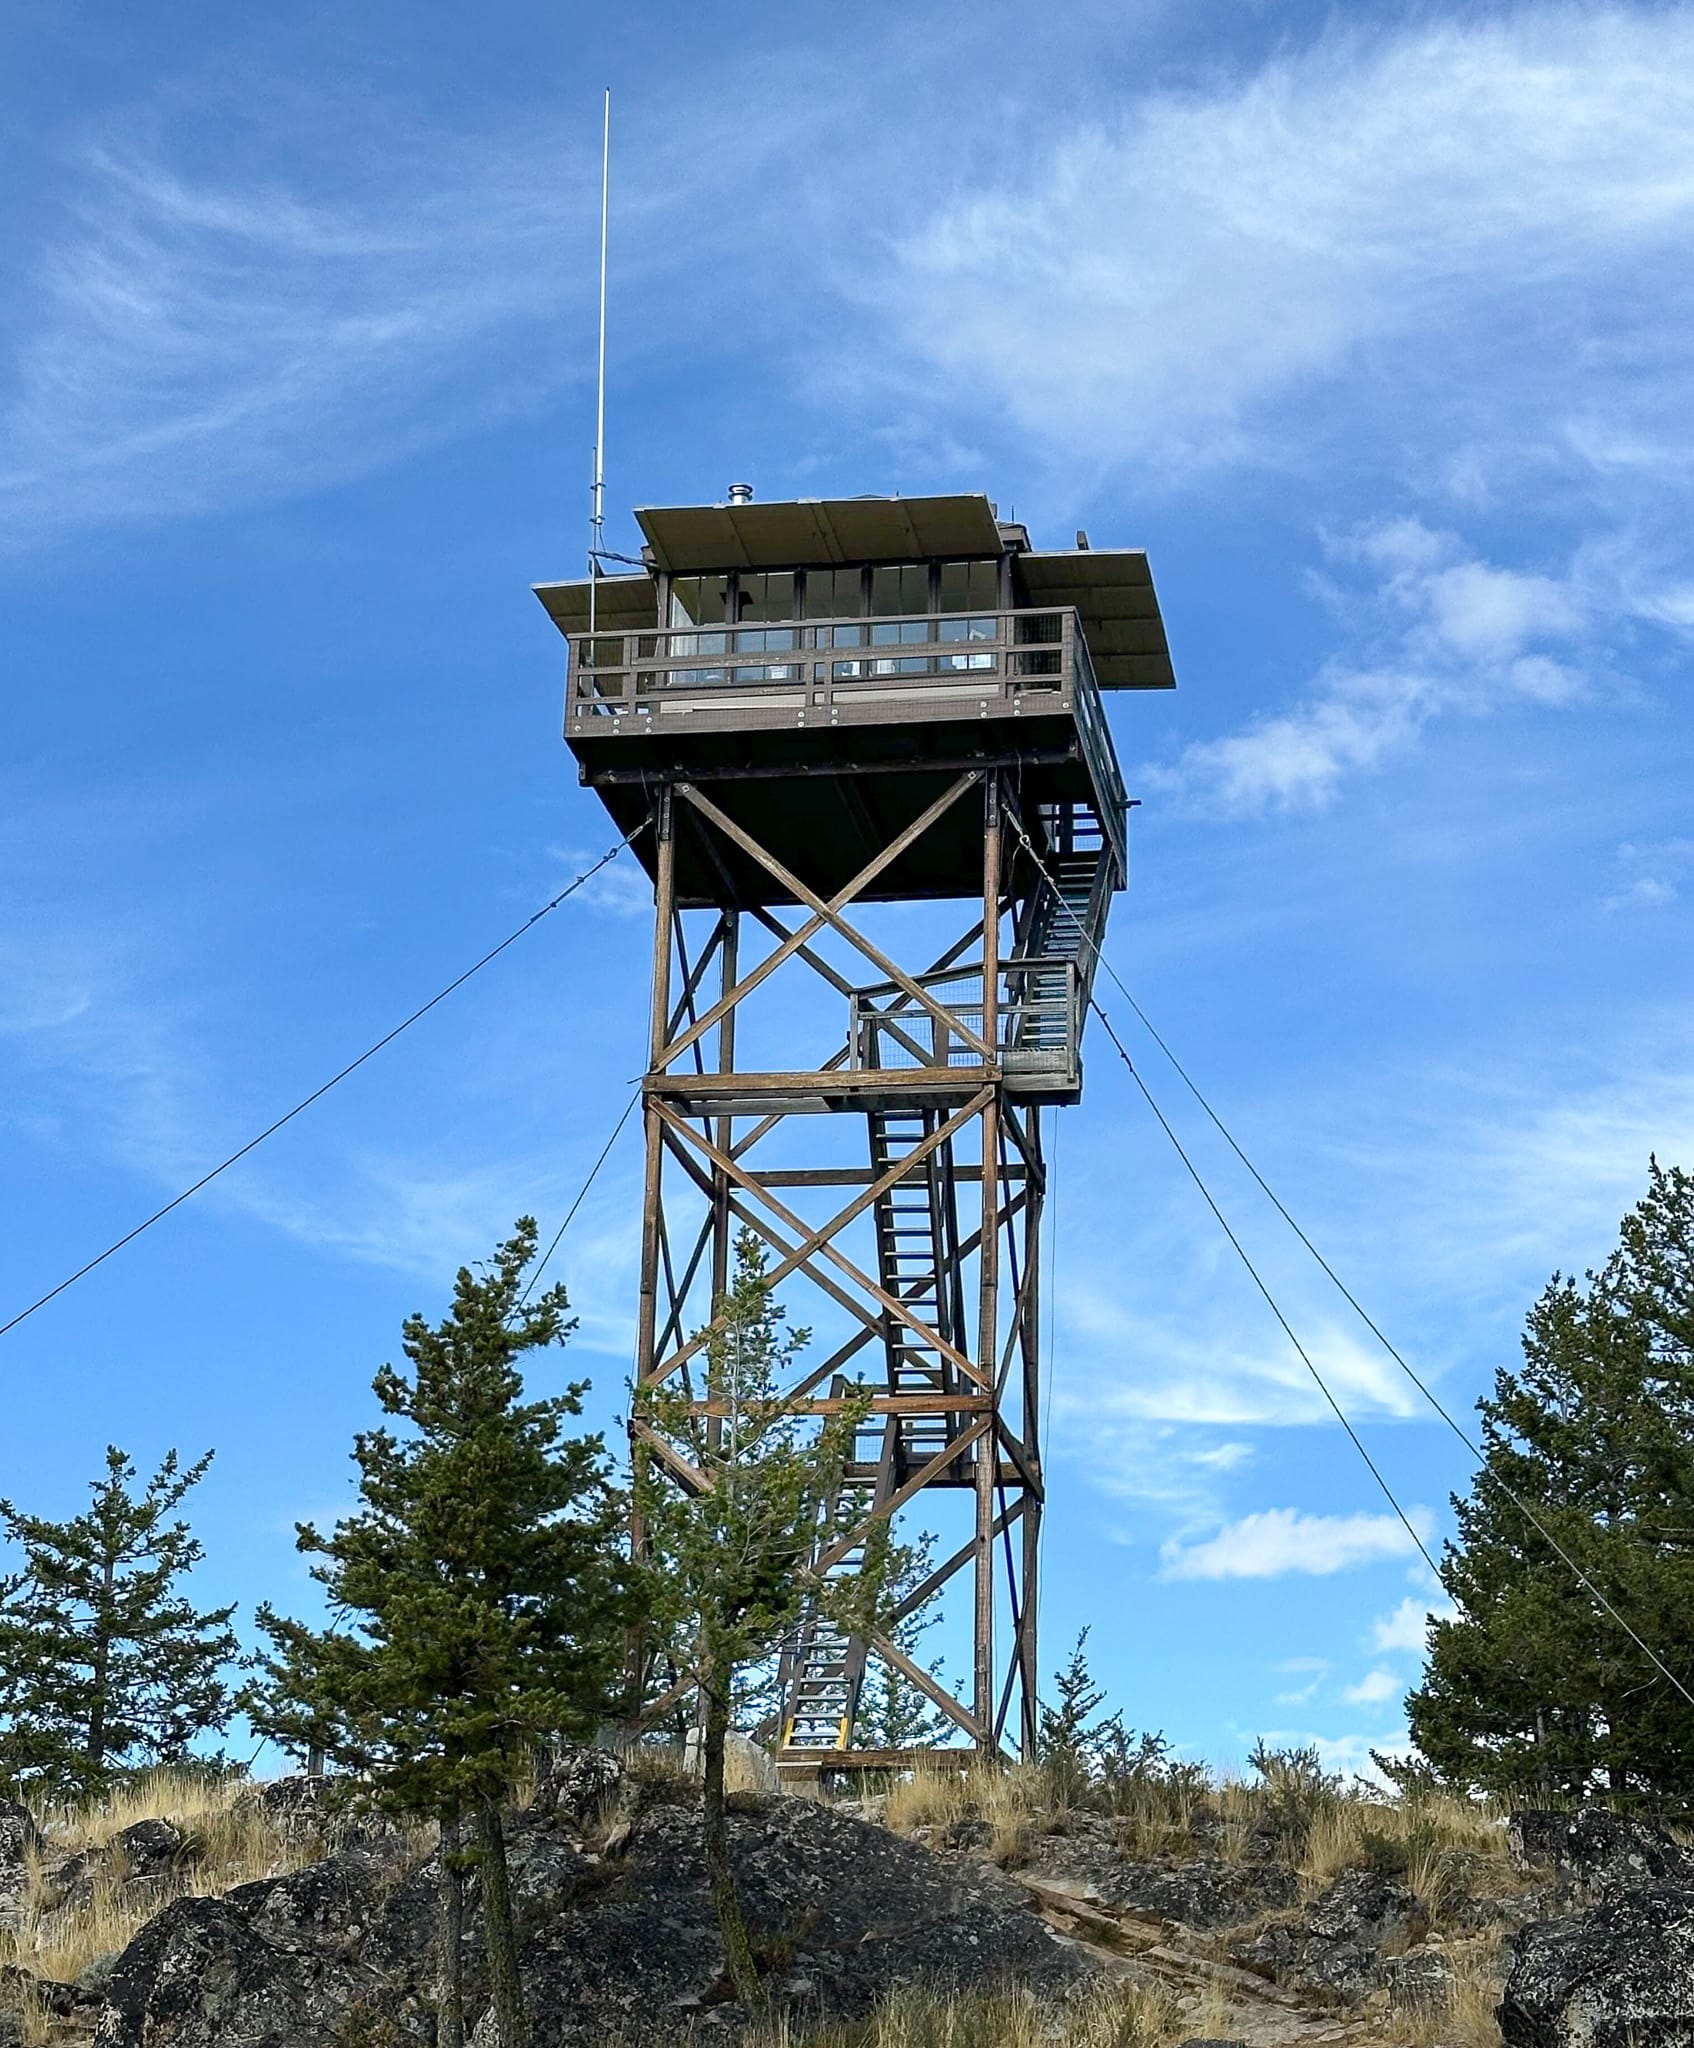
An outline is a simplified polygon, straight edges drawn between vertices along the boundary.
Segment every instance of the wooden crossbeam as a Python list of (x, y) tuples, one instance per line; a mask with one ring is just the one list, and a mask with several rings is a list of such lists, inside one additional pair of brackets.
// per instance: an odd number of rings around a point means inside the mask
[[(729, 990), (680, 1037), (672, 1040), (655, 1060), (655, 1067), (667, 1067), (827, 924), (850, 933), (838, 911), (850, 903), (981, 778), (974, 772), (961, 776), (911, 824), (827, 901), (806, 889), (802, 897), (814, 913)], [(804, 890), (757, 842), (687, 783), (678, 783), (675, 788), (740, 847), (797, 892)], [(978, 1049), (987, 1052), (978, 1039)]]
[[(975, 1363), (913, 1314), (909, 1307), (865, 1274), (829, 1240), (992, 1101), (991, 1090), (982, 1090), (819, 1229), (811, 1229), (747, 1171), (660, 1102), (654, 1103), (660, 1117), (737, 1186), (766, 1206), (784, 1226), (801, 1234), (800, 1258), (818, 1253), (835, 1265), (849, 1280), (910, 1329), (930, 1348), (977, 1384), (986, 1387), (988, 1382)], [(664, 1377), (700, 1349), (722, 1320), (715, 1316), (712, 1323), (665, 1363)]]
[[(975, 1050), (987, 1064), (995, 1058), (991, 1044), (968, 1027), (840, 914), (835, 899), (825, 900), (805, 884), (689, 782), (677, 782), (676, 791), (812, 911), (817, 922), (799, 928), (808, 937), (825, 922), (881, 970), (887, 979), (930, 1013), (940, 1025)], [(939, 803), (949, 805), (969, 782), (962, 777)], [(893, 851), (902, 851), (918, 834), (911, 827), (894, 844)], [(985, 1006), (990, 1002), (985, 981)], [(918, 823), (927, 826), (928, 814)]]

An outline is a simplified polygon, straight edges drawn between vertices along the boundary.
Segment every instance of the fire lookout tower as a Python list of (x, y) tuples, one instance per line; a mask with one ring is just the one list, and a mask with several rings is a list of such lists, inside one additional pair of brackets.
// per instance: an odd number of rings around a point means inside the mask
[[(972, 1749), (1034, 1748), (1037, 1578), (1044, 1485), (1039, 1436), (1039, 1259), (1046, 1176), (1041, 1109), (1081, 1099), (1081, 1034), (1112, 897), (1127, 881), (1127, 800), (1101, 692), (1171, 687), (1174, 678), (1150, 571), (1140, 550), (1040, 552), (981, 495), (757, 503), (738, 485), (724, 505), (640, 510), (641, 570), (537, 588), (570, 647), (565, 735), (587, 784), (635, 841), (655, 898), (637, 1380), (667, 1379), (698, 1351), (744, 1224), (769, 1246), (773, 1280), (808, 1287), (830, 1341), (827, 1356), (799, 1361), (790, 1397), (797, 1411), (826, 1413), (852, 1380), (873, 1390), (848, 1477), (868, 1525), (916, 1504), (939, 1524), (945, 1553), (907, 1608), (952, 1582), (969, 1587), (969, 1685), (957, 1698), (887, 1637), (851, 1642), (815, 1618), (784, 1651), (779, 1764), (790, 1777), (914, 1756), (854, 1741), (867, 1661), (881, 1659), (926, 1696)], [(638, 1422), (638, 1448), (686, 1487), (692, 1470), (672, 1444)], [(851, 1541), (819, 1551), (819, 1575), (854, 1568)]]

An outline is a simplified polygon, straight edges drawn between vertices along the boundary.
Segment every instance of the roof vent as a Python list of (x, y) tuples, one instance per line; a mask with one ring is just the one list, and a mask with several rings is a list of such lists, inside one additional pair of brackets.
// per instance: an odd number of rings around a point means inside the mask
[(734, 482), (728, 487), (727, 500), (730, 505), (750, 504), (754, 498), (754, 490), (751, 484), (743, 482)]

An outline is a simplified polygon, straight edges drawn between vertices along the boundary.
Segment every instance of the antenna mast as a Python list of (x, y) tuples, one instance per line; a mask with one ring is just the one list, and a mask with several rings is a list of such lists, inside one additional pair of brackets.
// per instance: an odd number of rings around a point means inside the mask
[(594, 635), (597, 622), (597, 587), (603, 543), (603, 527), (607, 253), (610, 123), (610, 87), (605, 90), (604, 111), (600, 248), (599, 307), (596, 429), (591, 497), (591, 526), (588, 568), (589, 578), (589, 634)]

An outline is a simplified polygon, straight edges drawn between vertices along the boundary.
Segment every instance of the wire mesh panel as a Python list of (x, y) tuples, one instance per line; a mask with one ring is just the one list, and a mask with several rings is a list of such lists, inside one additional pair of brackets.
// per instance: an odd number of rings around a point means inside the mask
[[(966, 1033), (980, 1041), (985, 1031), (981, 968), (918, 978), (918, 983), (943, 1015), (939, 1015), (895, 983), (854, 991), (852, 1002), (853, 1065), (858, 1069), (911, 1070), (979, 1065), (982, 1054)], [(1058, 1084), (1072, 1081), (1077, 1071), (1081, 1019), (1076, 961), (1057, 957), (1012, 958), (1001, 969), (997, 1021), (998, 1057), (1008, 1076), (1051, 1076)]]
[(922, 977), (920, 983), (944, 1015), (939, 1016), (892, 983), (854, 993), (853, 1002), (854, 1063), (856, 1067), (905, 1070), (980, 1065), (982, 1052), (963, 1035), (966, 1030), (981, 1040), (983, 1029), (982, 974), (965, 971), (951, 975)]

